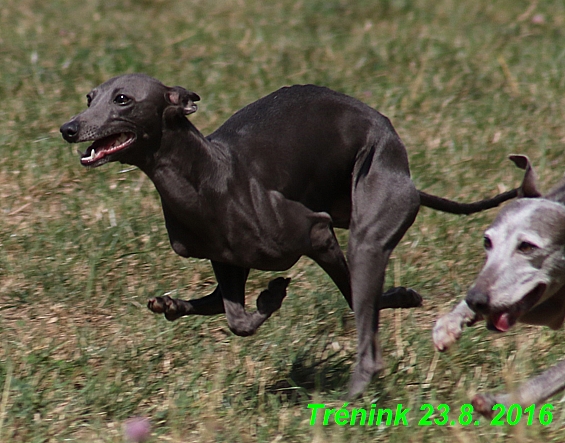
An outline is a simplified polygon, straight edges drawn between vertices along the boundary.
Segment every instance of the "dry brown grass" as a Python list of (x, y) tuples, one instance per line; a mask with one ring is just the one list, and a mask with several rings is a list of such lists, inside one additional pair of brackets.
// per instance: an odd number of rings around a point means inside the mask
[[(255, 337), (244, 339), (230, 335), (224, 318), (190, 318), (171, 324), (145, 310), (145, 298), (173, 290), (188, 298), (208, 293), (215, 283), (208, 263), (177, 258), (168, 247), (159, 201), (151, 183), (138, 171), (122, 172), (119, 164), (85, 172), (59, 136), (58, 126), (84, 107), (84, 95), (96, 84), (123, 72), (144, 71), (169, 84), (182, 84), (204, 98), (192, 121), (208, 134), (238, 108), (285, 84), (319, 83), (358, 97), (390, 117), (408, 148), (414, 180), (421, 189), (451, 198), (470, 201), (513, 187), (521, 178), (506, 159), (509, 153), (526, 153), (533, 159), (545, 190), (563, 175), (565, 89), (562, 42), (565, 10), (558, 2), (413, 1), (281, 1), (274, 3), (234, 0), (218, 2), (126, 0), (122, 2), (5, 0), (0, 8), (0, 52), (3, 62), (0, 83), (0, 211), (0, 442), (121, 442), (121, 422), (134, 415), (150, 416), (154, 426), (153, 442), (343, 442), (348, 441), (443, 442), (564, 441), (561, 397), (554, 398), (555, 414), (552, 426), (417, 426), (421, 405), (447, 403), (455, 412), (477, 391), (508, 386), (554, 363), (564, 352), (560, 333), (521, 325), (505, 336), (491, 336), (480, 326), (468, 331), (454, 350), (439, 356), (432, 348), (430, 333), (434, 320), (461, 298), (481, 265), (481, 234), (495, 212), (462, 218), (423, 209), (391, 260), (387, 285), (411, 285), (426, 297), (423, 309), (382, 313), (382, 340), (387, 367), (358, 405), (394, 408), (399, 402), (412, 408), (410, 427), (369, 427), (309, 426), (308, 402), (318, 401), (337, 408), (356, 354), (353, 317), (327, 276), (305, 259), (286, 274), (294, 278), (280, 315), (273, 316)], [(253, 272), (249, 284), (250, 304), (274, 274)]]

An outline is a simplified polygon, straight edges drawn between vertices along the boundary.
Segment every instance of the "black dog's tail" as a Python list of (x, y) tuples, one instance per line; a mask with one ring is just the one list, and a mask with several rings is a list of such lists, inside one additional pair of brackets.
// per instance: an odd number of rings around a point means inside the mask
[(429, 194), (422, 191), (418, 191), (420, 196), (420, 204), (427, 207), (444, 212), (455, 214), (464, 214), (466, 215), (478, 212), (495, 207), (506, 201), (518, 197), (519, 188), (516, 188), (509, 191), (502, 193), (490, 198), (471, 203), (460, 203), (440, 197)]

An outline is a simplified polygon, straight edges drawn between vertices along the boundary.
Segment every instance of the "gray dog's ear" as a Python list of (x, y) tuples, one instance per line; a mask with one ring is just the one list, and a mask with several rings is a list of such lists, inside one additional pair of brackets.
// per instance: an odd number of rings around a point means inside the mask
[(165, 94), (165, 98), (168, 103), (174, 106), (178, 106), (182, 107), (184, 115), (189, 115), (193, 113), (198, 109), (196, 104), (193, 102), (199, 101), (200, 97), (195, 93), (187, 90), (179, 86), (176, 86), (169, 89)]
[(525, 170), (524, 178), (520, 187), (518, 191), (518, 196), (528, 198), (536, 198), (542, 196), (541, 192), (537, 188), (536, 181), (537, 181), (535, 173), (528, 157), (524, 155), (510, 155), (509, 159), (514, 162), (517, 167), (521, 169)]

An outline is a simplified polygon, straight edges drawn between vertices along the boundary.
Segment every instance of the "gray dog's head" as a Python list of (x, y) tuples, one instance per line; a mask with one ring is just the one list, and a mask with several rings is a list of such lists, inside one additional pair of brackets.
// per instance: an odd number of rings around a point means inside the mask
[(525, 197), (512, 202), (502, 209), (492, 224), (485, 232), (484, 239), (486, 254), (486, 261), (474, 284), (468, 292), (466, 302), (473, 310), (486, 318), (489, 329), (500, 331), (506, 331), (518, 321), (533, 324), (546, 325), (556, 328), (561, 326), (565, 314), (562, 299), (565, 292), (565, 204), (553, 197), (560, 194), (558, 188), (542, 198), (536, 187), (532, 170), (528, 182), (522, 189), (527, 189)]
[(198, 95), (177, 86), (171, 88), (164, 85), (158, 80), (143, 74), (129, 74), (113, 78), (92, 90), (87, 96), (88, 108), (60, 127), (63, 138), (70, 143), (93, 142), (81, 156), (81, 164), (85, 166), (96, 167), (110, 161), (119, 161), (132, 164), (138, 164), (140, 160), (147, 152), (158, 148), (161, 136), (163, 115), (166, 109), (171, 109), (166, 113), (185, 115), (195, 112), (197, 108), (194, 102), (199, 100)]

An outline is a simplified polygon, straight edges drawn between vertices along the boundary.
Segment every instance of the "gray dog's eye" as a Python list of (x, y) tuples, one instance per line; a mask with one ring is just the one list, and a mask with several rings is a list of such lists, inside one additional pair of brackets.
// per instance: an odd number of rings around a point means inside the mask
[(114, 102), (115, 103), (119, 105), (124, 105), (128, 104), (131, 100), (129, 97), (123, 94), (119, 94), (115, 97)]
[(519, 253), (520, 252), (526, 254), (530, 253), (537, 249), (537, 246), (529, 242), (523, 241), (518, 246)]
[(489, 237), (484, 237), (484, 244), (483, 242), (484, 248), (485, 250), (489, 250), (492, 249), (492, 243)]

